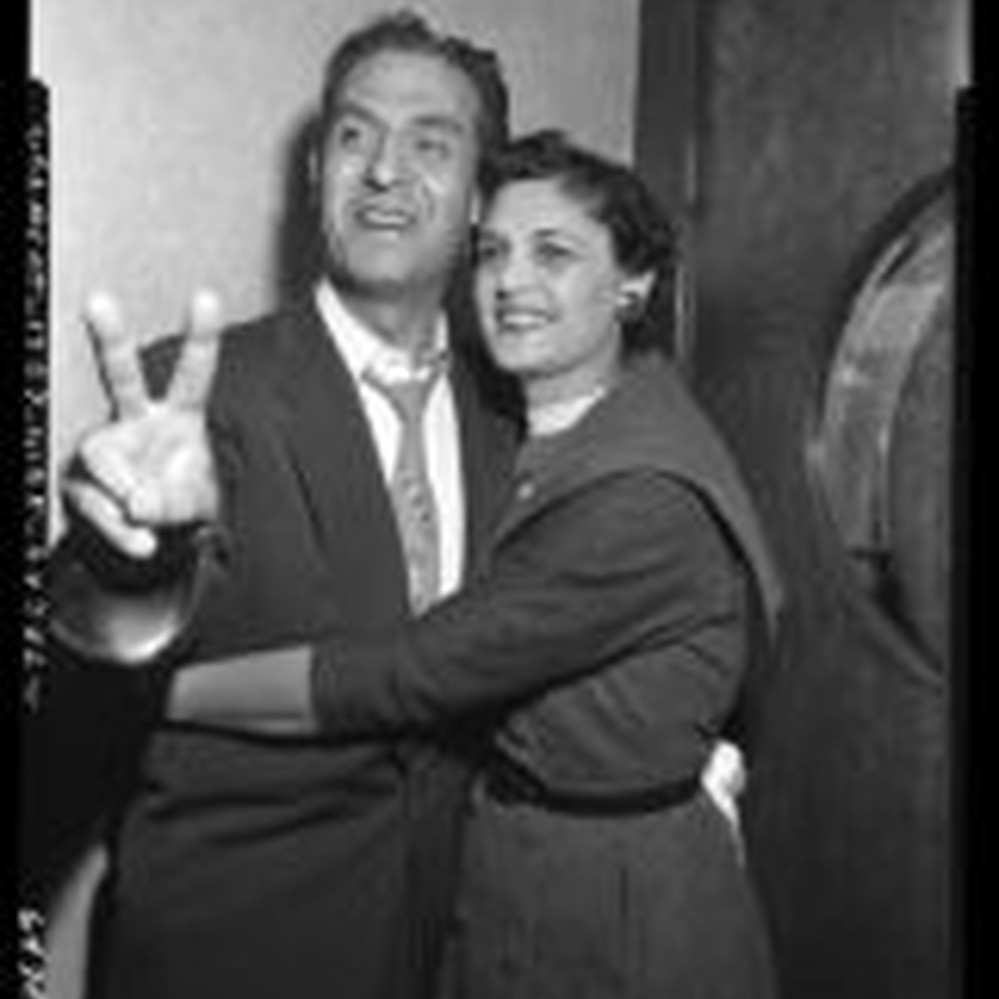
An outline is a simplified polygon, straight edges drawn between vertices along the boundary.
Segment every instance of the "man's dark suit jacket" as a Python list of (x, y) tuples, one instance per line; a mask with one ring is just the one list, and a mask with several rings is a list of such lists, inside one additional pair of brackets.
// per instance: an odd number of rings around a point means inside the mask
[[(116, 845), (105, 970), (107, 996), (117, 999), (414, 999), (426, 992), (447, 907), (458, 814), (468, 768), (438, 742), (401, 739), (279, 742), (163, 724), (151, 735), (138, 793), (124, 815)], [(218, 579), (203, 603), (189, 655), (204, 659), (314, 637), (332, 617), (373, 633), (399, 623), (409, 615), (403, 562), (389, 498), (355, 386), (310, 301), (225, 334), (209, 415), (225, 501), (223, 552)], [(514, 445), (509, 423), (486, 407), (458, 350), (453, 379), (461, 429), (471, 560), (505, 494)]]

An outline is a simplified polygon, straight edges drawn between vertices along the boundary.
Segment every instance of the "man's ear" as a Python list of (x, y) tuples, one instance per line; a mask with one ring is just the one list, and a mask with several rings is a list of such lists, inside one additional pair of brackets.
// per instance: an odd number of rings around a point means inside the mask
[(315, 139), (309, 145), (306, 157), (306, 175), (311, 203), (316, 202), (320, 188), (322, 164), (322, 152), (319, 139)]

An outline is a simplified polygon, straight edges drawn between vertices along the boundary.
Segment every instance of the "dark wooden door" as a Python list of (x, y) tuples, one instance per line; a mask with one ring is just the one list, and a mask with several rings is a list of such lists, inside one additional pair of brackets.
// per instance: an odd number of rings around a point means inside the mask
[[(952, 282), (910, 343), (880, 419), (887, 427), (878, 440), (840, 445), (838, 456), (863, 454), (877, 481), (881, 531), (871, 552), (859, 552), (842, 516), (842, 495), (854, 486), (852, 465), (831, 460), (830, 429), (852, 373), (849, 343), (878, 343), (874, 320), (862, 331), (857, 304), (875, 291), (893, 247), (934, 210), (953, 220), (952, 185), (966, 8), (962, 0), (676, 0), (643, 4), (636, 161), (680, 220), (688, 262), (680, 349), (694, 384), (732, 443), (758, 499), (792, 595), (781, 646), (781, 670), (769, 694), (746, 807), (754, 866), (772, 926), (785, 995), (791, 999), (941, 999), (951, 986), (951, 689), (965, 662), (953, 659), (953, 623), (940, 607), (951, 587), (950, 448), (953, 439), (951, 359), (962, 334), (954, 320)], [(916, 321), (900, 306), (881, 315), (882, 330)]]

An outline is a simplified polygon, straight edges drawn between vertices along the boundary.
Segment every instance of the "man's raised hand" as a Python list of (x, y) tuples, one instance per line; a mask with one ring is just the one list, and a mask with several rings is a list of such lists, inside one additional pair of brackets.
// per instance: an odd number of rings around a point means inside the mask
[(157, 550), (157, 530), (170, 526), (192, 525), (214, 519), (218, 514), (219, 493), (206, 426), (205, 411), (217, 363), (222, 320), (221, 304), (215, 294), (203, 290), (191, 298), (186, 331), (176, 366), (165, 395), (158, 399), (151, 398), (142, 368), (139, 340), (126, 330), (118, 303), (108, 294), (95, 294), (87, 304), (86, 319), (99, 371), (112, 408), (112, 419), (85, 436), (63, 480), (63, 493), (68, 503), (115, 547), (134, 558), (147, 558)]

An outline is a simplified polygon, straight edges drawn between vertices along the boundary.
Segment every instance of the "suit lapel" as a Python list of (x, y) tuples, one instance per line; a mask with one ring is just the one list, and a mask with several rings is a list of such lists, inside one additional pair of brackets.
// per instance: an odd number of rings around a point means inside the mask
[(311, 303), (290, 315), (282, 328), (279, 349), (278, 389), (281, 406), (281, 428), (303, 487), (303, 496), (315, 525), (317, 536), (334, 576), (349, 579), (355, 573), (391, 581), (390, 588), (398, 591), (392, 601), (400, 611), (407, 606), (404, 571), (391, 505), (383, 483), (375, 447), (353, 382)]
[(466, 504), (465, 573), (466, 579), (481, 562), (491, 535), (500, 516), (507, 506), (511, 489), (513, 464), (517, 443), (517, 433), (514, 421), (486, 405), (477, 379), (481, 376), (457, 355), (452, 370), (452, 382), (458, 415)]
[[(355, 386), (312, 303), (305, 303), (285, 318), (279, 333), (276, 358), (280, 427), (303, 487), (303, 494), (332, 574), (342, 574), (345, 563), (349, 572), (392, 580), (392, 602), (401, 613), (408, 606), (404, 566), (389, 496), (385, 489), (375, 447)], [(451, 377), (459, 423), (466, 504), (466, 575), (476, 567), (509, 496), (516, 437), (513, 421), (485, 403), (478, 381), (479, 373), (457, 350)]]

